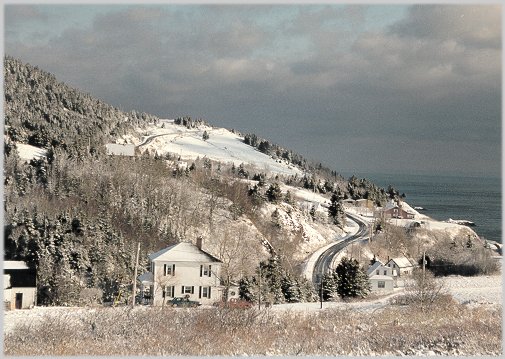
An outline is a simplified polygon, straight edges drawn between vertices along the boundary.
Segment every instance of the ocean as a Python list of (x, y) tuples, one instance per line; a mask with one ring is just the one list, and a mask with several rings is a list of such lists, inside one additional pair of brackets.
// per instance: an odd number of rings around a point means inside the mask
[(418, 206), (426, 208), (420, 212), (434, 219), (443, 221), (450, 218), (468, 220), (473, 222), (477, 225), (473, 228), (481, 238), (502, 242), (501, 215), (501, 178), (458, 177), (431, 175), (404, 175), (382, 174), (359, 174), (357, 178), (367, 178), (377, 185), (386, 189), (390, 184), (401, 193), (406, 195), (405, 201), (413, 207)]

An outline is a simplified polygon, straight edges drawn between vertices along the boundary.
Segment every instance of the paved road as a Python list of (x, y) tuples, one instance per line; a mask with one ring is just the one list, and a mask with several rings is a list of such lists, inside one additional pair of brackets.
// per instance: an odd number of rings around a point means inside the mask
[(150, 143), (154, 139), (158, 137), (172, 135), (178, 135), (176, 139), (181, 137), (188, 136), (199, 132), (201, 130), (195, 129), (197, 130), (184, 130), (186, 131), (179, 130), (176, 132), (163, 133), (161, 134), (151, 135), (147, 137), (143, 140), (143, 142), (136, 146), (139, 147), (144, 146)]
[(144, 141), (138, 145), (136, 146), (139, 147), (149, 144), (154, 139), (158, 137), (169, 135), (174, 135), (181, 134), (178, 132), (174, 132), (176, 133), (167, 133), (155, 135), (152, 135), (144, 139)]
[(347, 236), (337, 243), (329, 248), (320, 255), (316, 262), (314, 266), (313, 277), (312, 279), (314, 284), (319, 283), (318, 279), (318, 275), (322, 273), (327, 273), (334, 258), (340, 251), (353, 242), (363, 239), (367, 238), (369, 229), (367, 223), (362, 220), (358, 217), (354, 215), (350, 214), (346, 214), (347, 218), (351, 220), (358, 223), (359, 229), (357, 233), (352, 235)]

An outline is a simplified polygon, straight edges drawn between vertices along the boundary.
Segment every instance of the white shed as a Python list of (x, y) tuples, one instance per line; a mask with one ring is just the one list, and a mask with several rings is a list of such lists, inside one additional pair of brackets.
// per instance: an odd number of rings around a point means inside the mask
[(36, 305), (36, 273), (34, 269), (28, 267), (26, 263), (22, 261), (3, 261), (4, 273), (4, 302), (7, 309), (24, 309), (31, 308)]

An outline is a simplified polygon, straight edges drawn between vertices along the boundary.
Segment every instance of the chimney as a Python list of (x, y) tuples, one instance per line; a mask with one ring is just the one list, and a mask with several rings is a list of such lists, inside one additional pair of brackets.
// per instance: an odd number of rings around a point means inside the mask
[(198, 236), (196, 240), (196, 245), (201, 251), (202, 249), (203, 238), (202, 236)]

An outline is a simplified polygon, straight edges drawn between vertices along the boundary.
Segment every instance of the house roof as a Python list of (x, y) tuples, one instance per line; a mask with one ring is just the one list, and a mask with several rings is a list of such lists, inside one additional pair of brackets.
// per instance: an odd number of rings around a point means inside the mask
[(4, 260), (3, 265), (4, 270), (7, 269), (30, 269), (24, 261), (5, 261)]
[(180, 243), (170, 246), (157, 252), (153, 253), (148, 256), (151, 261), (160, 261), (183, 262), (221, 262), (220, 260), (206, 252), (200, 249), (192, 243), (186, 242), (180, 242)]
[(153, 275), (151, 272), (147, 272), (137, 277), (138, 280), (145, 285), (149, 285), (153, 283), (154, 281)]
[(378, 260), (368, 268), (367, 273), (368, 275), (373, 272), (379, 267), (383, 266), (384, 264), (380, 261)]
[(413, 266), (413, 264), (405, 257), (399, 257), (397, 258), (393, 258), (387, 263), (393, 262), (400, 268), (414, 267)]
[(406, 213), (413, 215), (415, 215), (414, 211), (413, 213), (409, 208), (404, 208), (400, 205), (399, 205), (396, 203), (391, 201), (387, 203), (382, 210), (385, 211), (389, 211), (395, 208), (405, 212)]
[[(7, 274), (9, 277), (10, 287), (36, 287), (36, 270), (33, 268), (29, 268), (24, 262), (18, 261), (5, 261), (4, 264), (4, 279)], [(5, 263), (10, 262), (12, 263)]]
[(399, 208), (399, 207), (396, 203), (392, 201), (388, 201), (384, 207), (383, 208), (384, 212), (385, 211), (395, 208)]

